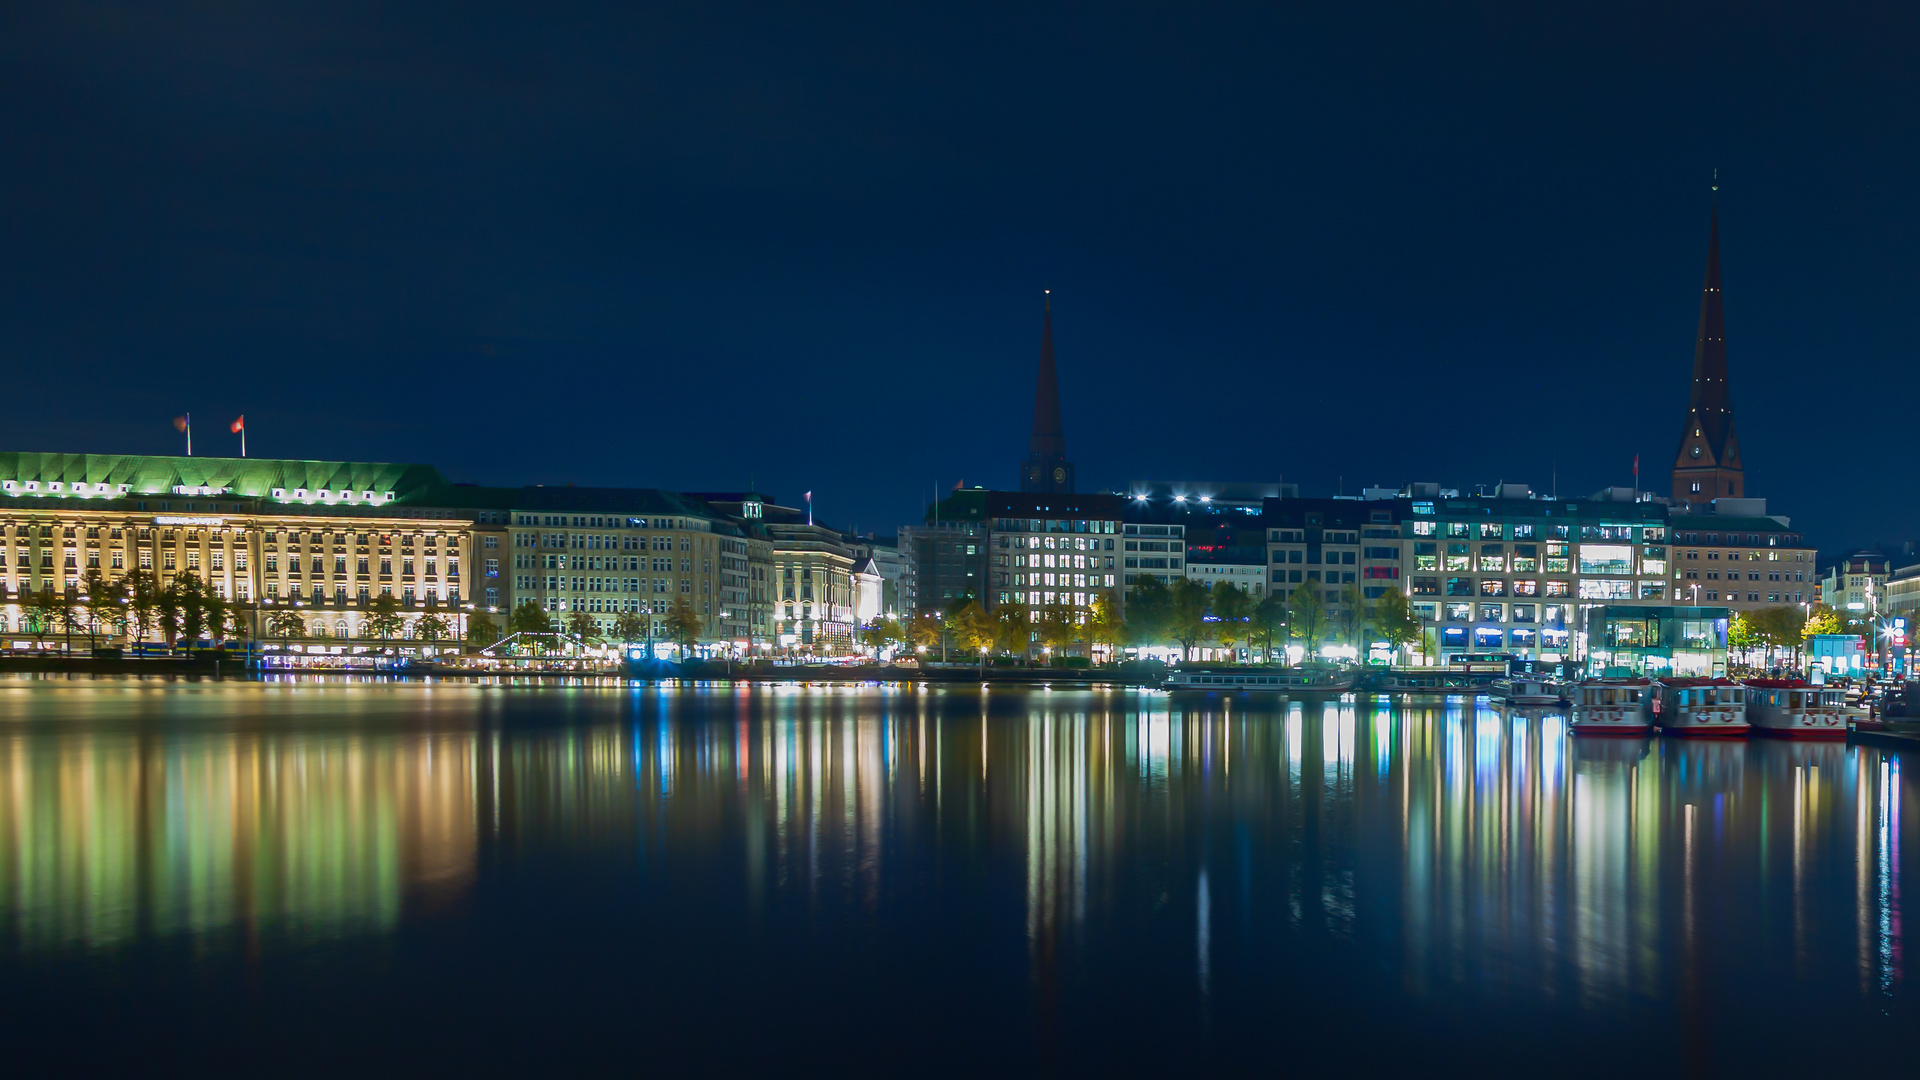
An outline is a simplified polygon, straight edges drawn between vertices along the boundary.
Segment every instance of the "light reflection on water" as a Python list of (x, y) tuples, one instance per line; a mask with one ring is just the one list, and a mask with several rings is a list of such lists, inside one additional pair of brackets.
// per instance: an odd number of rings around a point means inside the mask
[(1120, 689), (1040, 692), (898, 687), (533, 688), (410, 684), (181, 684), (0, 682), (0, 931), (22, 957), (180, 937), (273, 944), (401, 935), (538, 867), (564, 892), (571, 867), (606, 867), (653, 883), (650, 904), (734, 910), (741, 933), (806, 925), (852, 927), (853, 939), (966, 895), (1006, 898), (996, 865), (1017, 861), (1019, 925), (974, 927), (982, 951), (1018, 944), (1035, 1001), (1065, 1002), (1102, 978), (1162, 978), (1167, 970), (1115, 967), (1116, 953), (1177, 938), (1187, 987), (1205, 1003), (1253, 994), (1267, 972), (1316, 940), (1388, 973), (1392, 991), (1416, 1001), (1455, 993), (1524, 994), (1577, 1014), (1607, 1015), (1653, 1001), (1686, 1010), (1768, 980), (1847, 984), (1858, 1001), (1894, 1001), (1903, 990), (1902, 807), (1908, 798), (1897, 754), (1827, 743), (1578, 738), (1552, 711), (1505, 711), (1468, 698), (1416, 703), (1192, 701)]

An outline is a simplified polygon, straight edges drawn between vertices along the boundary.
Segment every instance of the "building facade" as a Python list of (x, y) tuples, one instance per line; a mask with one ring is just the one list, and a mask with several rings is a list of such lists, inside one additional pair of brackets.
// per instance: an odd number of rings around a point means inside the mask
[(1809, 603), (1819, 599), (1814, 549), (1782, 518), (1690, 513), (1671, 516), (1673, 579), (1672, 603), (1723, 606), (1737, 613), (1786, 604)]
[(1113, 603), (1115, 612), (1123, 609), (1121, 557), (1123, 499), (1113, 495), (1042, 494), (987, 492), (984, 506), (989, 519), (992, 585), (988, 592), (990, 608), (1009, 603), (1024, 604), (1034, 610), (1036, 619), (1049, 610), (1082, 624), (1102, 597)]
[[(402, 604), (401, 638), (411, 637), (420, 620), (431, 613), (452, 637), (463, 632), (476, 555), (471, 519), (450, 509), (453, 487), (429, 465), (126, 455), (0, 453), (0, 584), (5, 585), (3, 634), (18, 642), (30, 631), (27, 593), (83, 598), (90, 579), (116, 583), (139, 571), (163, 588), (190, 574), (226, 599), (248, 606), (254, 635), (263, 636), (266, 613), (295, 612), (306, 637), (323, 640), (372, 638), (367, 622), (372, 601), (388, 596)], [(125, 634), (125, 621), (113, 620), (112, 633)]]
[(1879, 552), (1861, 551), (1840, 560), (1827, 570), (1820, 583), (1820, 600), (1829, 607), (1841, 612), (1862, 613), (1877, 613), (1884, 610), (1884, 601), (1891, 572), (1889, 558)]

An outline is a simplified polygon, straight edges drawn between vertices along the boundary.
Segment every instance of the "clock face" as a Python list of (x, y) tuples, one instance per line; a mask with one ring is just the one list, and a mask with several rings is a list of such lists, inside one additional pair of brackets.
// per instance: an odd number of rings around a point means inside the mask
[(1055, 467), (1053, 476), (1056, 483), (1064, 482), (1066, 477), (1066, 470), (1062, 467)]
[(1702, 448), (1696, 444), (1690, 451), (1690, 457), (1697, 459), (1702, 456)]

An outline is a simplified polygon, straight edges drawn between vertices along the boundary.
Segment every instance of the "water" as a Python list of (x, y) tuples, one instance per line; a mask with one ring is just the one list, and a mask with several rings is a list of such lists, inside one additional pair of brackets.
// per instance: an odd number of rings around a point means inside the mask
[(1054, 691), (776, 686), (674, 690), (358, 682), (208, 683), (0, 679), (0, 1032), (14, 1062), (223, 1072), (805, 1070), (944, 1073), (1528, 1067), (1582, 1075), (1905, 1065), (1920, 1036), (1905, 952), (1914, 779), (1898, 753), (1838, 744), (1572, 739), (1558, 715), (1504, 713), (1471, 701), (1402, 705), (1189, 701), (1124, 689)]

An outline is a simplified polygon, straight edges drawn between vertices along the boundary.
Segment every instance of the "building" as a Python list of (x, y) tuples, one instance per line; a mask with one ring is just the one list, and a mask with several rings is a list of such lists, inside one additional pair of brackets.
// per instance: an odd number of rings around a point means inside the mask
[(1689, 404), (1673, 466), (1672, 497), (1675, 503), (1705, 505), (1718, 498), (1741, 498), (1745, 496), (1744, 470), (1730, 402), (1718, 241), (1716, 205), (1711, 219), (1708, 257), (1700, 307)]
[[(903, 553), (897, 539), (889, 539), (870, 534), (851, 536), (849, 542), (856, 556), (869, 561), (871, 570), (879, 577), (879, 590), (873, 599), (874, 617), (897, 617), (911, 609), (906, 599), (912, 592), (910, 559)], [(863, 623), (872, 619), (864, 616)]]
[(942, 615), (973, 600), (984, 600), (989, 578), (987, 492), (984, 488), (958, 489), (929, 507), (922, 525), (899, 529), (900, 546), (912, 561), (915, 593), (913, 612)]
[[(20, 642), (32, 619), (22, 602), (30, 592), (82, 597), (90, 577), (112, 582), (142, 570), (163, 587), (190, 573), (230, 601), (297, 613), (308, 638), (353, 640), (374, 637), (366, 622), (373, 599), (390, 596), (404, 605), (400, 638), (410, 637), (428, 614), (439, 617), (433, 633), (462, 634), (475, 562), (473, 519), (452, 510), (457, 489), (427, 465), (230, 458), (0, 452), (1, 634)], [(114, 634), (126, 633), (126, 620), (115, 620)]]
[(1909, 627), (1917, 625), (1916, 620), (1920, 620), (1920, 562), (1894, 570), (1886, 580), (1884, 598), (1881, 609), (1887, 616), (1907, 618)]
[[(1673, 553), (1673, 603), (1723, 605), (1738, 613), (1787, 604), (1810, 603), (1818, 599), (1815, 551), (1783, 517), (1727, 513), (1729, 509), (1749, 509), (1723, 498), (1711, 513), (1675, 513), (1670, 519)], [(1763, 500), (1739, 500), (1741, 504), (1764, 504)]]
[(725, 600), (723, 558), (735, 557), (722, 547), (740, 540), (737, 527), (704, 502), (672, 491), (636, 488), (583, 488), (568, 485), (501, 488), (458, 486), (451, 493), (462, 513), (474, 519), (482, 559), (499, 563), (483, 562), (478, 606), (507, 615), (529, 601), (563, 625), (575, 613), (591, 618), (596, 636), (614, 638), (616, 621), (623, 612), (643, 616), (651, 638), (666, 639), (665, 616), (675, 600), (686, 599), (700, 620), (699, 644), (710, 645), (736, 637)]
[(1009, 603), (1028, 605), (1037, 619), (1048, 613), (1056, 613), (1075, 623), (1084, 623), (1102, 596), (1113, 602), (1115, 611), (1122, 610), (1121, 553), (1123, 498), (1104, 494), (986, 492), (984, 506), (990, 527), (991, 587), (988, 591), (989, 608)]
[(1265, 546), (1260, 514), (1266, 497), (1261, 490), (1283, 490), (1280, 485), (1230, 485), (1145, 482), (1134, 484), (1123, 506), (1122, 588), (1131, 588), (1143, 573), (1157, 578), (1165, 585), (1186, 576), (1208, 584), (1225, 579), (1257, 596), (1265, 594)]
[[(1403, 587), (1404, 546), (1399, 522), (1405, 511), (1404, 501), (1331, 498), (1275, 499), (1266, 501), (1262, 518), (1269, 587), (1274, 595), (1293, 600), (1298, 589), (1324, 589), (1329, 637), (1356, 629), (1367, 602), (1382, 596), (1387, 588)], [(1319, 652), (1324, 642), (1302, 643), (1310, 654)]]
[(1044, 304), (1042, 339), (1029, 453), (1021, 468), (1020, 491), (1024, 493), (1062, 494), (1075, 492), (1074, 466), (1067, 458), (1051, 325), (1050, 292)]
[(1883, 611), (1890, 575), (1890, 558), (1876, 551), (1861, 551), (1841, 559), (1827, 570), (1820, 583), (1820, 600), (1829, 607), (1841, 612), (1876, 613)]
[[(1653, 501), (1559, 500), (1535, 496), (1525, 485), (1504, 484), (1495, 495), (1453, 496), (1432, 485), (1413, 485), (1391, 512), (1374, 503), (1353, 503), (1366, 511), (1368, 522), (1345, 524), (1333, 549), (1342, 556), (1342, 584), (1346, 553), (1353, 552), (1360, 563), (1365, 547), (1386, 548), (1387, 540), (1352, 533), (1380, 525), (1371, 518), (1397, 516), (1405, 590), (1425, 629), (1419, 655), (1426, 662), (1442, 662), (1455, 653), (1497, 651), (1550, 661), (1576, 657), (1580, 609), (1606, 603), (1671, 604), (1667, 506)], [(1388, 559), (1365, 559), (1381, 583), (1392, 581)], [(1298, 538), (1283, 547), (1300, 547)]]
[(1722, 676), (1727, 675), (1730, 610), (1722, 607), (1624, 605), (1606, 604), (1585, 609), (1582, 622), (1588, 646), (1587, 658), (1594, 674), (1645, 676)]
[(721, 535), (719, 560), (722, 636), (737, 652), (748, 654), (771, 649), (775, 641), (772, 542), (764, 526), (766, 497), (751, 490), (744, 492), (688, 493), (688, 497), (700, 500), (724, 518), (724, 525), (715, 529)]
[(1150, 479), (1132, 481), (1123, 495), (1131, 501), (1143, 502), (1153, 506), (1172, 505), (1197, 505), (1220, 509), (1239, 509), (1251, 515), (1261, 514), (1267, 499), (1299, 498), (1298, 484), (1277, 482), (1164, 481)]
[(861, 560), (840, 530), (813, 521), (808, 510), (762, 502), (760, 510), (764, 529), (770, 541), (774, 592), (773, 628), (775, 649), (791, 655), (844, 656), (854, 652), (858, 625), (856, 567)]

